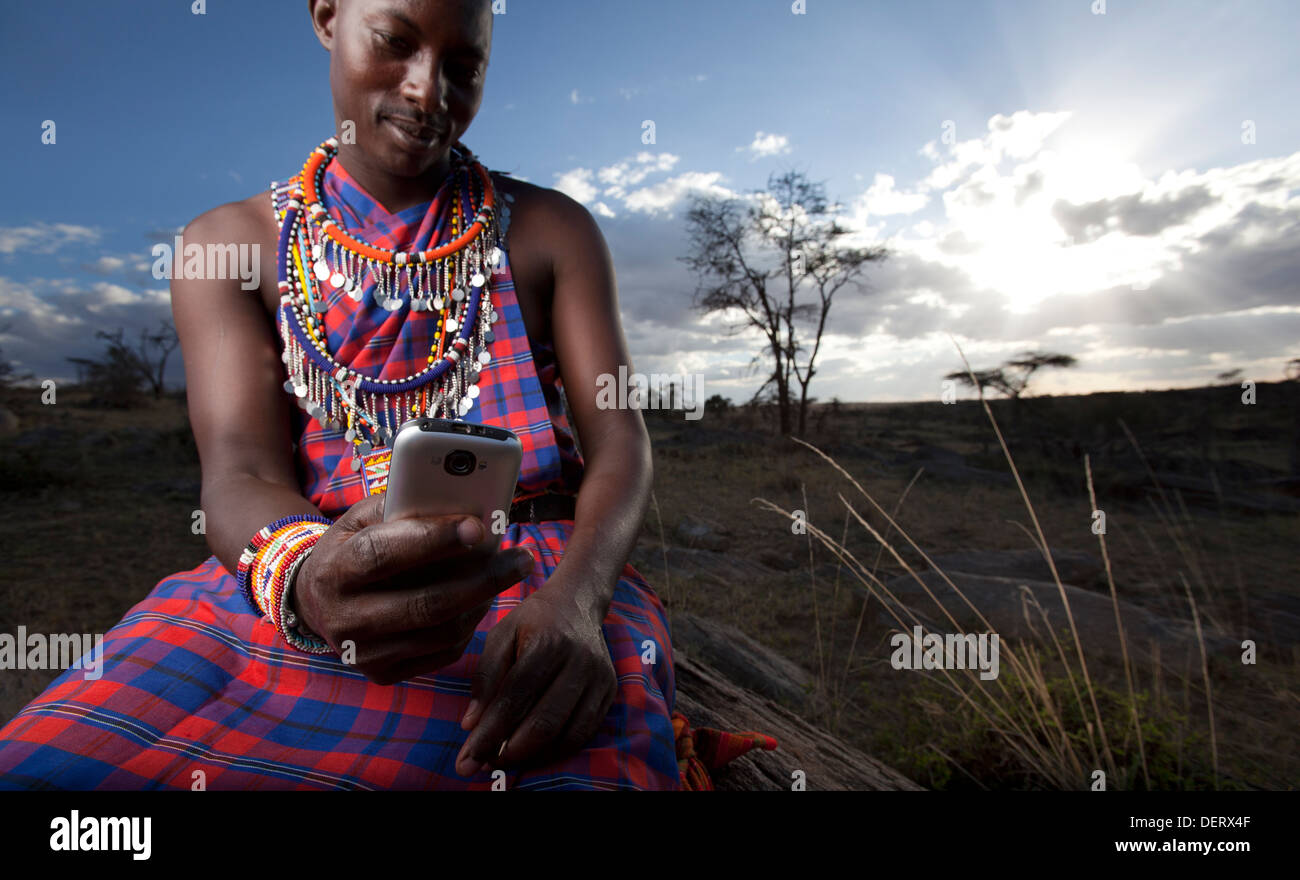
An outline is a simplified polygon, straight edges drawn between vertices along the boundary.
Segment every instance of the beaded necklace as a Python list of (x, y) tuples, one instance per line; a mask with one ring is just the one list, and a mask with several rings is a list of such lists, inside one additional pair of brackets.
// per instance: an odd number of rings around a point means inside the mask
[[(492, 324), (497, 321), (486, 279), (502, 260), (495, 191), (489, 173), (459, 141), (452, 146), (452, 230), (446, 244), (422, 251), (394, 251), (357, 239), (339, 226), (320, 199), (326, 167), (338, 152), (338, 138), (330, 137), (312, 152), (290, 192), (277, 246), (278, 288), (282, 299), (277, 319), (284, 346), (283, 359), (290, 377), (283, 386), (300, 407), (330, 431), (346, 427), (345, 440), (352, 445), (352, 470), (359, 470), (363, 456), (390, 442), (404, 420), (422, 415), (461, 420), (479, 394), (478, 379), (491, 360), (486, 344), (493, 340)], [(369, 290), (376, 304), (394, 312), (408, 302), (411, 310), (438, 312), (437, 329), (424, 370), (400, 379), (386, 380), (368, 377), (335, 360), (326, 347), (327, 333), (315, 317), (329, 309), (329, 298), (346, 295), (361, 303)], [(467, 193), (470, 205), (475, 203), (475, 175), (482, 198), (467, 230), (459, 233), (459, 204)]]

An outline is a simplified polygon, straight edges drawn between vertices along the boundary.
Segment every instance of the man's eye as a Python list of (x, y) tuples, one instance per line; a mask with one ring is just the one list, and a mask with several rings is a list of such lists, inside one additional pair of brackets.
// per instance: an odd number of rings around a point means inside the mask
[(387, 45), (395, 49), (401, 49), (405, 48), (405, 43), (399, 39), (390, 34), (379, 32), (377, 33), (384, 41)]

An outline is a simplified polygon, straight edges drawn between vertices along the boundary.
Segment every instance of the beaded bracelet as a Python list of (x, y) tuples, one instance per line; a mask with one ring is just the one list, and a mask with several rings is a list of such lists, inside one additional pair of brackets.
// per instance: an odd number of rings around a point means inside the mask
[(309, 638), (288, 626), (283, 610), (290, 574), (297, 574), (297, 568), (312, 550), (316, 542), (328, 527), (322, 524), (297, 522), (289, 525), (275, 534), (253, 565), (251, 577), (254, 583), (258, 604), (268, 621), (272, 623), (285, 641), (294, 647), (312, 653), (322, 653), (330, 649), (321, 639)]
[(323, 640), (300, 632), (287, 622), (284, 605), (288, 602), (288, 587), (301, 564), (310, 553), (319, 538), (333, 522), (320, 516), (298, 515), (285, 517), (259, 530), (241, 555), (236, 574), (238, 586), (250, 604), (261, 612), (264, 618), (273, 624), (285, 641), (295, 648), (312, 653), (324, 653), (330, 649)]
[(326, 653), (332, 650), (329, 645), (306, 627), (293, 612), (291, 608), (291, 594), (298, 571), (309, 555), (315, 542), (314, 538), (296, 556), (290, 564), (281, 586), (272, 601), (273, 619), (280, 634), (291, 646), (308, 653)]
[(267, 544), (274, 533), (288, 525), (298, 522), (319, 522), (323, 524), (333, 524), (322, 516), (308, 515), (291, 515), (282, 518), (261, 529), (254, 535), (241, 555), (237, 565), (236, 576), (238, 587), (250, 605), (261, 610), (255, 600), (250, 582), (251, 569), (259, 550)]

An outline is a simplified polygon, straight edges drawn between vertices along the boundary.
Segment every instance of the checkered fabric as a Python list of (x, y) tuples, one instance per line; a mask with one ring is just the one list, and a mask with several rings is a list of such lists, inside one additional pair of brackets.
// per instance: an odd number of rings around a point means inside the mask
[[(391, 686), (376, 685), (332, 655), (308, 655), (289, 648), (238, 592), (235, 579), (213, 555), (193, 569), (167, 576), (104, 637), (101, 677), (91, 680), (80, 667), (67, 670), (0, 730), (0, 789), (191, 789), (200, 778), (208, 789), (484, 789), (492, 787), (491, 770), (463, 779), (454, 770), (455, 759), (468, 734), (459, 728), (487, 631), (543, 584), (558, 565), (573, 530), (573, 520), (509, 524), (501, 546), (530, 545), (539, 561), (526, 580), (497, 597), (462, 659), (447, 668)], [(545, 766), (506, 774), (508, 789), (682, 789), (671, 719), (675, 684), (666, 614), (655, 592), (630, 564), (623, 568), (603, 629), (618, 678), (618, 694), (593, 741), (581, 752)], [(551, 347), (531, 348), (519, 310), (507, 256), (488, 281), (499, 317), (477, 400), (464, 419), (508, 428), (521, 437), (524, 453), (518, 495), (544, 490), (577, 492), (583, 460), (575, 446)], [(366, 375), (397, 379), (421, 368), (429, 352), (434, 313), (384, 310), (368, 293), (359, 304), (337, 291), (324, 318), (330, 352)], [(426, 248), (449, 239), (452, 189), (447, 185), (432, 201), (392, 214), (365, 192), (335, 158), (325, 170), (324, 202), (337, 223), (360, 237), (390, 249)], [(352, 470), (343, 433), (328, 430), (294, 406), (295, 459), (302, 492), (331, 519), (365, 496), (362, 475)], [(272, 183), (273, 204), (280, 217), (292, 182)], [(651, 642), (655, 663), (641, 662)]]

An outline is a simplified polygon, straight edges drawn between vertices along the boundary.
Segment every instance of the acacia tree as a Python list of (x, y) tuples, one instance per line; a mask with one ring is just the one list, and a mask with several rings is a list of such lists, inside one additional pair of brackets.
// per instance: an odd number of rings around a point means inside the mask
[(124, 331), (121, 327), (112, 333), (98, 329), (94, 336), (109, 343), (106, 351), (100, 359), (69, 357), (65, 359), (77, 365), (81, 381), (97, 386), (112, 386), (115, 390), (113, 396), (119, 405), (124, 404), (142, 381), (149, 386), (155, 398), (160, 398), (164, 391), (165, 366), (170, 354), (180, 344), (174, 326), (165, 318), (160, 320), (160, 327), (154, 333), (141, 328), (139, 342), (136, 349), (130, 348), (123, 340)]
[(969, 387), (991, 388), (1011, 399), (1019, 399), (1025, 392), (1034, 373), (1043, 368), (1069, 368), (1077, 365), (1077, 359), (1068, 354), (1027, 351), (1007, 361), (1001, 367), (974, 371), (974, 380), (966, 370), (954, 371), (946, 375), (946, 379), (955, 380)]
[[(835, 294), (848, 283), (862, 289), (860, 276), (866, 263), (886, 258), (884, 247), (843, 247), (837, 242), (852, 231), (838, 222), (837, 215), (843, 206), (828, 204), (822, 184), (811, 182), (798, 171), (769, 176), (767, 189), (753, 193), (747, 204), (738, 199), (693, 197), (686, 221), (693, 249), (683, 260), (700, 276), (694, 307), (706, 313), (739, 311), (744, 319), (728, 328), (732, 335), (751, 327), (762, 333), (766, 345), (750, 365), (769, 359), (773, 368), (750, 402), (756, 401), (774, 385), (782, 435), (794, 432), (794, 386), (799, 386), (797, 434), (805, 434), (810, 384), (816, 373), (816, 361)], [(765, 251), (776, 251), (775, 267), (764, 269)], [(800, 295), (806, 289), (816, 293), (816, 300)]]

